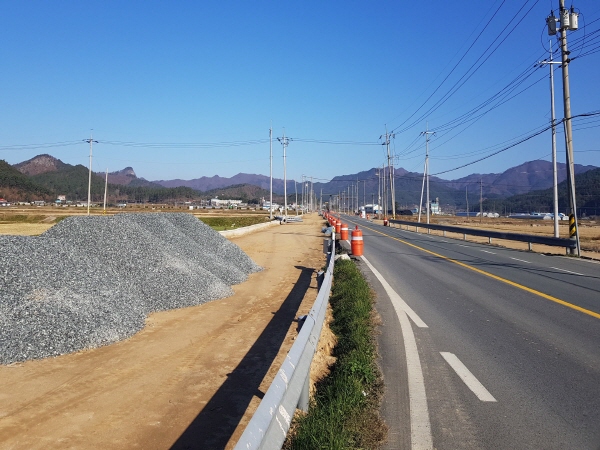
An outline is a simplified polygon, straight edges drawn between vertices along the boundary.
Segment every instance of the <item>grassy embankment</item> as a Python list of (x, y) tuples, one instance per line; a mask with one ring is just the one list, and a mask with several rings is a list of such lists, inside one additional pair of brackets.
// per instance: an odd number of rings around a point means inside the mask
[(330, 375), (317, 384), (315, 395), (308, 413), (295, 419), (292, 430), (284, 448), (289, 449), (313, 449), (317, 448), (338, 449), (379, 448), (385, 437), (386, 428), (378, 412), (383, 386), (381, 373), (376, 363), (377, 351), (374, 333), (377, 321), (373, 306), (373, 295), (368, 284), (352, 261), (339, 260), (334, 267), (334, 282), (330, 301), (333, 313), (333, 322), (329, 325), (339, 341), (334, 349), (336, 361), (332, 367)]
[(217, 231), (231, 230), (237, 228), (244, 227), (266, 222), (267, 220), (262, 216), (232, 216), (210, 217), (204, 217), (200, 216), (199, 219), (204, 223)]

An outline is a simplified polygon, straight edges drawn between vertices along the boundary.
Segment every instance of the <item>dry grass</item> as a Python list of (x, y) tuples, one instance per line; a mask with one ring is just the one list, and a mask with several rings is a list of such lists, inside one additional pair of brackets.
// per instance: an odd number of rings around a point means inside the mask
[(9, 223), (5, 224), (0, 224), (0, 235), (16, 235), (31, 236), (40, 235), (54, 225), (53, 223)]
[[(431, 217), (430, 223), (468, 228), (489, 230), (536, 235), (553, 236), (553, 221), (509, 219), (505, 218), (489, 219), (484, 217), (482, 221), (478, 218), (449, 217), (444, 216), (440, 217)], [(582, 256), (600, 259), (600, 224), (594, 220), (579, 221), (579, 233), (582, 252)], [(528, 243), (494, 239), (491, 245), (524, 250), (528, 250)], [(535, 244), (532, 250), (540, 253), (565, 255), (565, 248), (546, 246)], [(559, 236), (567, 239), (569, 232), (568, 221), (560, 221), (559, 226)], [(467, 241), (483, 243), (488, 243), (488, 238), (471, 236), (467, 236)], [(463, 240), (463, 235), (458, 233), (446, 233), (446, 237)], [(417, 217), (399, 217), (399, 220), (417, 222)], [(442, 231), (431, 230), (429, 234), (443, 236)], [(426, 228), (420, 228), (418, 232), (427, 233)], [(422, 216), (422, 223), (426, 220)], [(409, 228), (414, 231), (413, 227)]]

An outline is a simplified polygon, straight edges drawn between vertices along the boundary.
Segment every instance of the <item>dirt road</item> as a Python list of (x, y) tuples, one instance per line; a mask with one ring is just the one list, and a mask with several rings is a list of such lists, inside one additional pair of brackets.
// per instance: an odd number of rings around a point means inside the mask
[(297, 334), (294, 318), (307, 312), (316, 298), (316, 273), (323, 265), (321, 221), (317, 215), (305, 217), (305, 222), (272, 227), (267, 230), (233, 239), (264, 270), (250, 276), (247, 281), (234, 287), (234, 296), (199, 306), (154, 314), (147, 319), (146, 327), (130, 339), (105, 347), (44, 360), (0, 366), (0, 447), (4, 449), (106, 449), (233, 448)]

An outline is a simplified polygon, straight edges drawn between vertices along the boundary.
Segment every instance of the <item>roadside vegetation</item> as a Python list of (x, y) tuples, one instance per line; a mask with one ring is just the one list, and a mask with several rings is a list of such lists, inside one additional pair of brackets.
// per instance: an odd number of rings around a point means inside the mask
[(231, 230), (237, 228), (244, 227), (266, 222), (268, 220), (268, 216), (264, 216), (232, 216), (210, 217), (198, 217), (201, 221), (212, 228), (217, 231)]
[(49, 223), (54, 224), (59, 222), (65, 218), (64, 216), (57, 217), (44, 215), (34, 214), (8, 214), (4, 213), (0, 215), (0, 224), (26, 223), (28, 224)]
[(331, 368), (329, 376), (317, 383), (315, 394), (307, 414), (296, 417), (287, 441), (284, 446), (285, 449), (373, 449), (381, 447), (386, 435), (386, 427), (379, 415), (379, 408), (383, 387), (383, 383), (381, 373), (376, 363), (377, 353), (375, 334), (377, 321), (373, 306), (373, 295), (368, 284), (352, 261), (346, 260), (337, 260), (334, 270), (334, 282), (330, 301), (333, 314), (333, 320), (330, 326), (337, 338), (337, 344), (333, 351), (336, 361)]

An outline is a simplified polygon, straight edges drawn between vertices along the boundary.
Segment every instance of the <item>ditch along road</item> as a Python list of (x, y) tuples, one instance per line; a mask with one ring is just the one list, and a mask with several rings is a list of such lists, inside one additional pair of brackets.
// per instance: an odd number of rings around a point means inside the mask
[[(271, 226), (265, 230), (231, 239), (265, 270), (249, 276), (246, 282), (233, 286), (234, 296), (198, 306), (152, 314), (147, 320), (145, 328), (129, 339), (104, 347), (42, 360), (0, 366), (0, 449), (104, 449), (233, 448), (270, 384), (297, 335), (295, 318), (309, 311), (317, 295), (316, 273), (325, 263), (322, 247), (322, 218), (313, 213), (305, 217), (303, 222)], [(332, 347), (332, 341), (322, 337), (320, 347)]]
[(364, 236), (364, 255), (359, 264), (378, 295), (377, 308), (382, 320), (379, 350), (385, 383), (383, 415), (389, 427), (388, 449), (431, 448), (441, 449), (522, 448), (564, 449), (600, 449), (600, 290), (600, 264), (596, 262), (497, 247), (385, 227), (353, 217), (347, 217), (349, 224), (359, 224)]

